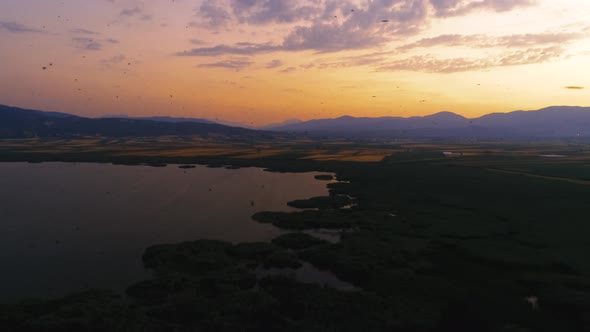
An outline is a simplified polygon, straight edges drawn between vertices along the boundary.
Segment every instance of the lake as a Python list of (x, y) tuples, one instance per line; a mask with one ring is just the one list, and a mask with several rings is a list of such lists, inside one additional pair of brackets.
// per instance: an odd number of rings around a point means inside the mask
[(0, 163), (0, 283), (0, 303), (30, 297), (53, 297), (89, 288), (108, 288), (123, 291), (127, 285), (152, 276), (142, 267), (141, 256), (145, 248), (155, 244), (180, 242), (201, 239), (216, 239), (234, 242), (267, 241), (282, 233), (272, 225), (256, 223), (250, 216), (258, 211), (293, 211), (286, 203), (292, 200), (328, 195), (327, 182), (315, 180), (314, 176), (322, 173), (271, 173), (259, 168), (244, 168), (235, 170), (197, 166), (193, 169), (180, 169), (176, 166), (158, 167), (76, 163)]

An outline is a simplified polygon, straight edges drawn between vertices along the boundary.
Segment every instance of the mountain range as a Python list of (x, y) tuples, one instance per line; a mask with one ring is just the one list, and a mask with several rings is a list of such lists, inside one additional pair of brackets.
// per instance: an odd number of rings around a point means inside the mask
[(358, 117), (344, 116), (332, 119), (320, 119), (266, 128), (270, 130), (283, 131), (313, 135), (351, 137), (379, 137), (383, 138), (406, 137), (499, 137), (565, 137), (590, 136), (590, 107), (555, 106), (533, 111), (518, 111), (507, 113), (492, 113), (476, 118), (467, 118), (451, 112), (442, 112), (426, 116), (402, 117)]
[(196, 123), (223, 124), (206, 119), (196, 118), (177, 117), (163, 116), (141, 117), (131, 117), (127, 115), (109, 115), (105, 116), (99, 118), (106, 119), (121, 119), (144, 120), (148, 120), (161, 122), (176, 123), (188, 122), (192, 123)]
[(205, 136), (214, 135), (233, 138), (258, 137), (272, 137), (280, 132), (307, 135), (315, 137), (378, 138), (450, 138), (454, 137), (479, 138), (513, 138), (590, 137), (590, 107), (554, 106), (534, 111), (518, 111), (507, 113), (494, 113), (475, 118), (467, 118), (451, 112), (442, 112), (426, 116), (402, 117), (358, 117), (344, 116), (332, 119), (319, 119), (307, 121), (289, 120), (280, 124), (267, 126), (262, 130), (257, 130), (219, 124), (206, 119), (176, 118), (168, 116), (135, 118), (125, 116), (97, 118), (87, 118), (65, 113), (30, 110), (0, 105), (0, 138), (51, 137), (96, 136), (110, 136), (115, 137), (134, 136), (195, 135)]
[(270, 132), (227, 126), (210, 122), (205, 123), (197, 121), (175, 121), (171, 118), (166, 117), (144, 118), (87, 118), (65, 113), (36, 111), (0, 105), (0, 138), (54, 137), (99, 136), (117, 137), (182, 135), (213, 136), (231, 138), (264, 137), (270, 136)]

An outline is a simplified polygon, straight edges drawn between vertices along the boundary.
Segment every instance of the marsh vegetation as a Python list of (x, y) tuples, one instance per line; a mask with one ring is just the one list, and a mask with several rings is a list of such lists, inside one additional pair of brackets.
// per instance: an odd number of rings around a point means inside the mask
[[(590, 295), (590, 265), (585, 255), (590, 249), (587, 239), (590, 234), (588, 222), (590, 187), (584, 180), (589, 151), (584, 141), (547, 143), (483, 142), (467, 143), (447, 142), (379, 143), (400, 150), (379, 162), (316, 161), (296, 157), (247, 159), (156, 157), (157, 162), (180, 163), (206, 162), (213, 165), (260, 166), (276, 171), (311, 171), (334, 172), (339, 182), (328, 183), (331, 197), (353, 197), (355, 205), (347, 210), (331, 204), (331, 198), (308, 200), (304, 205), (315, 209), (290, 212), (267, 211), (254, 214), (256, 221), (283, 229), (288, 233), (266, 242), (236, 244), (207, 240), (157, 246), (147, 249), (143, 257), (144, 264), (155, 272), (153, 277), (127, 288), (132, 304), (122, 303), (107, 293), (87, 293), (52, 301), (27, 302), (3, 307), (1, 323), (15, 330), (41, 330), (50, 326), (102, 326), (106, 329), (165, 330), (180, 329), (257, 331), (262, 330), (309, 331), (583, 331), (589, 329)], [(333, 273), (339, 280), (355, 285), (353, 290), (302, 282), (288, 274), (263, 274), (260, 269), (294, 271), (307, 265)], [(329, 242), (310, 236), (306, 231), (331, 228), (342, 232), (338, 241)], [(78, 300), (89, 304), (74, 315), (65, 309)], [(93, 156), (62, 154), (59, 159), (88, 158)], [(442, 151), (461, 151), (463, 156), (444, 157)], [(558, 153), (568, 157), (545, 158), (538, 155)]]

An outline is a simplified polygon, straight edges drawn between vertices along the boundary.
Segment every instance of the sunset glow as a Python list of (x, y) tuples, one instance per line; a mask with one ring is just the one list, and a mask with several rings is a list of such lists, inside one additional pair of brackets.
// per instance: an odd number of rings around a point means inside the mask
[(0, 4), (0, 74), (0, 104), (70, 113), (93, 117), (116, 114), (135, 116), (161, 115), (205, 118), (249, 125), (261, 125), (296, 118), (302, 120), (342, 116), (405, 116), (429, 114), (445, 110), (471, 117), (487, 113), (540, 108), (552, 105), (588, 105), (590, 94), (590, 2), (583, 0), (350, 0), (346, 1), (318, 0), (291, 1), (243, 0), (200, 1), (196, 0), (107, 0), (85, 1), (63, 0), (3, 0)]

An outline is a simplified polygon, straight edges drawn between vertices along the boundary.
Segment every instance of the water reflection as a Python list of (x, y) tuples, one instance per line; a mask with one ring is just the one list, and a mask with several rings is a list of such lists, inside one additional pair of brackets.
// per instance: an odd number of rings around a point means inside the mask
[(258, 168), (246, 168), (235, 170), (198, 166), (193, 169), (180, 169), (175, 166), (162, 167), (122, 166), (103, 164), (77, 164), (55, 163), (30, 164), (22, 163), (0, 163), (0, 261), (4, 270), (0, 277), (0, 300), (4, 301), (29, 296), (57, 296), (69, 292), (92, 287), (123, 289), (126, 285), (149, 276), (141, 265), (140, 257), (144, 249), (152, 244), (177, 242), (205, 238), (236, 242), (249, 241), (268, 241), (282, 232), (270, 225), (257, 223), (251, 220), (251, 215), (259, 211), (292, 211), (285, 203), (291, 200), (327, 195), (326, 183), (313, 178), (320, 173), (289, 174), (265, 172)]
[(303, 283), (315, 284), (340, 290), (347, 291), (355, 291), (360, 289), (352, 284), (341, 280), (329, 271), (321, 270), (306, 262), (302, 262), (302, 266), (297, 269), (286, 268), (282, 269), (274, 268), (266, 269), (262, 267), (258, 267), (255, 272), (259, 277), (283, 275), (291, 277)]

